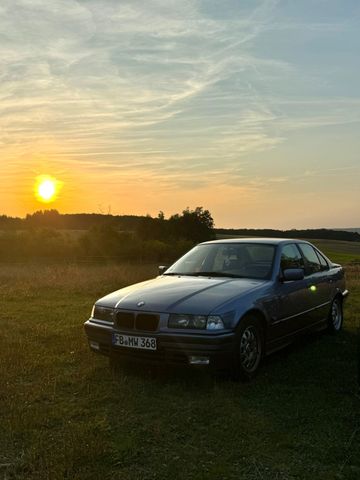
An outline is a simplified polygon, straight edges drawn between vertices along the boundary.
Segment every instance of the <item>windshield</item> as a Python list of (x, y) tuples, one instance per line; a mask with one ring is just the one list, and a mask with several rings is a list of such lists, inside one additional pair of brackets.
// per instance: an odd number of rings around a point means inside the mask
[(213, 244), (203, 244), (195, 247), (182, 257), (165, 272), (165, 275), (171, 275), (222, 276), (227, 277), (265, 279), (269, 278), (271, 274), (273, 261), (275, 252), (275, 246), (267, 244), (245, 243), (215, 243)]

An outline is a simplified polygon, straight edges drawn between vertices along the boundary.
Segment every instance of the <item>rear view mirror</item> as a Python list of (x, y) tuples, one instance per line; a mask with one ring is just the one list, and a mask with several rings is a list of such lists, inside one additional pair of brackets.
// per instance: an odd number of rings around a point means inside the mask
[(159, 275), (163, 275), (164, 273), (169, 267), (167, 266), (161, 265), (163, 266), (159, 266), (158, 269), (158, 273)]
[(300, 280), (304, 279), (304, 269), (300, 268), (292, 268), (288, 269), (284, 269), (281, 279), (283, 281), (293, 281)]

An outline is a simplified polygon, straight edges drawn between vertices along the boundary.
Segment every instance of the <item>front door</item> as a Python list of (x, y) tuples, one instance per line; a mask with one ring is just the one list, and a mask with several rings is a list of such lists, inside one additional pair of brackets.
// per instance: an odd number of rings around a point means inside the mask
[[(308, 312), (312, 310), (313, 298), (308, 287), (308, 279), (304, 279), (284, 282), (279, 281), (276, 288), (277, 308), (277, 316), (272, 320), (271, 336), (275, 339), (279, 339), (290, 335), (306, 327), (308, 320)], [(286, 244), (282, 248), (280, 266), (280, 276), (285, 269), (296, 268), (300, 268), (304, 269), (304, 260), (296, 244)]]

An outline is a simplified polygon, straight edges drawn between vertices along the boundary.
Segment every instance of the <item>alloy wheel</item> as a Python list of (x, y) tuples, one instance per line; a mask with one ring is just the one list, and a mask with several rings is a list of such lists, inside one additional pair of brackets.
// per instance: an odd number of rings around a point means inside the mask
[(339, 300), (335, 299), (332, 305), (331, 312), (331, 319), (334, 330), (337, 331), (341, 329), (343, 315), (342, 314), (342, 308), (340, 303)]
[(242, 334), (240, 341), (240, 360), (242, 368), (246, 371), (250, 373), (254, 371), (257, 367), (260, 361), (261, 357), (261, 341), (259, 333), (254, 325), (250, 325), (245, 328)]

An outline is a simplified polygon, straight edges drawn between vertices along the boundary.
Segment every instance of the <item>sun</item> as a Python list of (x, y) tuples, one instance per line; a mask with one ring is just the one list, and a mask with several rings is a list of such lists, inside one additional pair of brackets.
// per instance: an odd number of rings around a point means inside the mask
[(44, 203), (50, 203), (54, 201), (57, 197), (61, 184), (57, 179), (51, 176), (47, 175), (41, 175), (36, 178), (35, 188), (35, 192), (36, 198), (40, 201)]

